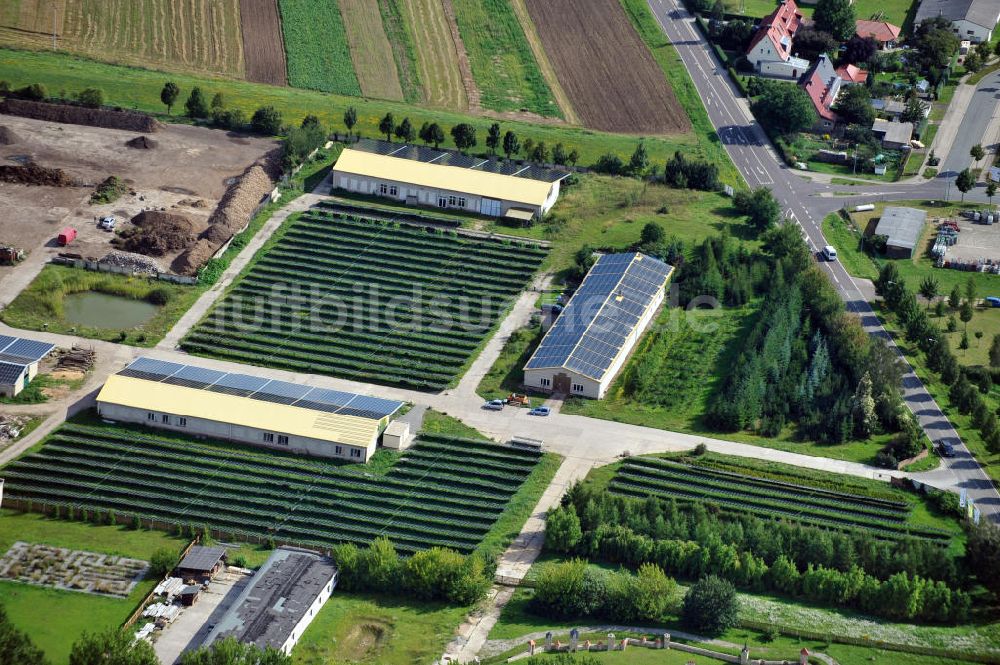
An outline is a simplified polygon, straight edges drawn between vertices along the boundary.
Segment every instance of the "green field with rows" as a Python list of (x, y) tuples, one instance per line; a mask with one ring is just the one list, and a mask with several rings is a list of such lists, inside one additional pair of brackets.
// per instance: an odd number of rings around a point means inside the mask
[(329, 0), (279, 0), (279, 5), (287, 64), (288, 85), (341, 94), (359, 96), (361, 91), (349, 50), (345, 29), (338, 4)]
[(212, 527), (238, 540), (283, 542), (323, 547), (346, 541), (364, 545), (381, 536), (388, 536), (400, 552), (412, 552), (435, 546), (449, 547), (465, 554), (476, 549), (508, 508), (508, 504), (539, 464), (542, 453), (515, 449), (492, 443), (425, 434), (382, 475), (367, 465), (339, 465), (317, 459), (263, 452), (250, 448), (151, 435), (124, 428), (68, 423), (52, 435), (40, 448), (3, 468), (7, 499), (28, 499), (35, 508), (45, 504), (73, 508), (78, 518), (82, 511), (113, 511), (116, 516), (137, 516), (179, 526)]
[(251, 270), (180, 345), (189, 352), (237, 361), (431, 391), (442, 390), (457, 378), (545, 258), (545, 251), (534, 245), (476, 238), (449, 231), (395, 223), (363, 220), (314, 209), (289, 224), (280, 239), (257, 259)]
[(713, 503), (726, 511), (749, 513), (762, 517), (775, 517), (829, 528), (870, 530), (875, 537), (892, 539), (913, 536), (935, 540), (947, 545), (952, 536), (951, 532), (935, 528), (915, 526), (909, 522), (911, 506), (905, 501), (867, 496), (686, 464), (670, 460), (647, 457), (633, 457), (624, 461), (608, 487), (612, 493), (634, 497), (656, 496), (684, 501), (701, 501)]

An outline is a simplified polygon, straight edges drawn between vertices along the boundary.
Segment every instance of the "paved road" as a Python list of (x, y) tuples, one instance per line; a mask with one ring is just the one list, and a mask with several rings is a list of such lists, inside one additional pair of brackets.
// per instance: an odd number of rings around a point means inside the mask
[(973, 165), (973, 160), (970, 154), (971, 148), (978, 143), (986, 148), (996, 141), (996, 136), (990, 134), (988, 130), (994, 118), (1000, 111), (1000, 70), (985, 77), (976, 87), (969, 101), (964, 116), (955, 136), (952, 146), (940, 169), (939, 177), (948, 178), (956, 176), (960, 171)]
[[(831, 187), (806, 180), (786, 167), (773, 150), (763, 130), (750, 113), (746, 100), (740, 97), (724, 68), (717, 61), (689, 13), (674, 0), (647, 0), (665, 33), (677, 49), (697, 88), (718, 134), (738, 169), (751, 187), (769, 186), (784, 208), (786, 215), (800, 225), (811, 248), (816, 251), (827, 244), (820, 226), (825, 215), (845, 205), (871, 201), (873, 197), (889, 199), (912, 198), (943, 198), (947, 190), (947, 179), (938, 179), (918, 186), (901, 184), (885, 185), (873, 183), (871, 190), (848, 197), (835, 196)], [(956, 447), (956, 457), (945, 460), (938, 470), (926, 477), (935, 486), (966, 490), (986, 515), (1000, 521), (1000, 496), (985, 473), (961, 441), (956, 431), (908, 364), (904, 361), (903, 398), (933, 443), (950, 442)], [(822, 266), (846, 304), (847, 309), (858, 314), (867, 333), (883, 337), (903, 357), (868, 304), (870, 296), (839, 262), (821, 262)], [(979, 113), (969, 113), (966, 122), (978, 122)]]

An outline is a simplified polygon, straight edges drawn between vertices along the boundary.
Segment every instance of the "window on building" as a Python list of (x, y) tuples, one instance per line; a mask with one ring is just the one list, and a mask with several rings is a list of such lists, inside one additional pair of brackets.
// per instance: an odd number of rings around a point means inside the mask
[(397, 186), (393, 185), (389, 187), (389, 194), (394, 197), (398, 196), (398, 190)]
[(379, 186), (379, 193), (382, 195), (386, 195), (388, 192), (388, 185), (384, 183), (380, 183)]
[(179, 417), (178, 420), (178, 425), (181, 427), (186, 427), (187, 425), (187, 419), (184, 417)]
[(453, 206), (457, 205), (457, 197), (449, 194), (448, 199), (448, 205)]
[(575, 392), (583, 392), (584, 388), (583, 385), (579, 384), (572, 384), (572, 391)]
[(288, 445), (289, 441), (287, 435), (278, 435), (278, 437), (277, 441), (279, 445)]
[(457, 201), (458, 206), (462, 208), (466, 207), (467, 202), (465, 197), (458, 197)]
[(274, 434), (269, 432), (264, 432), (263, 435), (263, 441), (269, 443), (273, 443), (274, 441)]
[(551, 380), (547, 378), (541, 378), (540, 381), (540, 385), (544, 387), (549, 387), (551, 384)]
[(155, 421), (156, 417), (155, 413), (149, 412), (147, 414), (147, 420), (151, 421)]
[(361, 456), (361, 451), (360, 449), (352, 448), (350, 452), (350, 456), (353, 458), (360, 458)]
[(162, 414), (161, 418), (161, 422), (164, 424), (169, 424), (170, 420), (169, 415), (165, 414)]
[(343, 453), (343, 447), (339, 445), (338, 445), (336, 446), (335, 447), (335, 454), (340, 455), (344, 454)]
[(447, 198), (442, 196), (438, 198), (438, 207), (445, 208), (448, 206)]

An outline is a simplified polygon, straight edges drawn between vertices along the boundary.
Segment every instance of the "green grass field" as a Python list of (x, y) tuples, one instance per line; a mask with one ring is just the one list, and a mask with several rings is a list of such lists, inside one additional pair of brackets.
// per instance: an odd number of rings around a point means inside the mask
[(561, 112), (540, 70), (519, 22), (509, 2), (502, 0), (452, 0), (461, 37), (468, 55), (473, 76), (481, 94), (481, 102), (484, 107), (499, 111), (527, 111), (550, 117), (561, 117)]
[(423, 99), (423, 88), (416, 59), (416, 50), (410, 26), (408, 26), (399, 0), (379, 0), (379, 5), (382, 17), (384, 29), (391, 45), (405, 101), (409, 103), (420, 103)]
[(326, 0), (279, 0), (279, 6), (286, 54), (289, 85), (348, 95), (361, 95), (361, 90), (352, 63), (343, 22), (337, 3)]
[[(62, 665), (67, 662), (72, 643), (85, 631), (97, 631), (118, 626), (132, 613), (138, 602), (155, 585), (152, 579), (137, 585), (128, 598), (122, 599), (86, 593), (60, 590), (0, 580), (0, 599), (15, 626), (28, 632), (36, 644), (43, 649), (54, 665)], [(0, 552), (4, 552), (17, 540), (88, 551), (127, 556), (147, 560), (158, 548), (176, 549), (179, 553), (186, 543), (182, 540), (157, 532), (50, 519), (34, 514), (24, 514), (4, 509), (0, 514)]]

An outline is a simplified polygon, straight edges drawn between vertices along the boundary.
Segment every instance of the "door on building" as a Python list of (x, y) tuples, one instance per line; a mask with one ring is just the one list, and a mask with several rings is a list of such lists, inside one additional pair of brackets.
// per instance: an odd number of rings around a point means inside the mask
[(561, 373), (554, 376), (553, 381), (553, 388), (555, 393), (569, 394), (571, 390), (571, 380), (569, 376), (563, 373)]
[(501, 215), (501, 202), (498, 200), (486, 198), (482, 198), (480, 202), (480, 213), (484, 215), (493, 216), (497, 217)]

